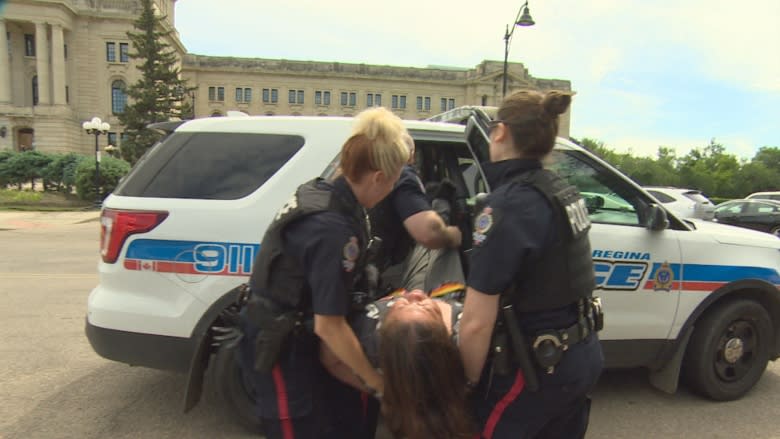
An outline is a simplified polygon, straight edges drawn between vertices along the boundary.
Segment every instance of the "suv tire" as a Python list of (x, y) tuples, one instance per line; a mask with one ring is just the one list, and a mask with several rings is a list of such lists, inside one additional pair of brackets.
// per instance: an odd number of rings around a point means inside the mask
[(254, 433), (263, 433), (262, 421), (258, 414), (259, 412), (254, 395), (254, 391), (245, 377), (239, 356), (240, 350), (237, 345), (232, 347), (226, 346), (220, 346), (212, 358), (211, 377), (217, 397), (225, 409), (231, 413), (237, 421), (250, 431)]
[(686, 355), (684, 366), (684, 377), (691, 388), (697, 393), (715, 400), (725, 401), (737, 399), (749, 391), (760, 378), (768, 363), (773, 339), (771, 318), (763, 307), (755, 301), (741, 299), (724, 303), (711, 310), (696, 324)]

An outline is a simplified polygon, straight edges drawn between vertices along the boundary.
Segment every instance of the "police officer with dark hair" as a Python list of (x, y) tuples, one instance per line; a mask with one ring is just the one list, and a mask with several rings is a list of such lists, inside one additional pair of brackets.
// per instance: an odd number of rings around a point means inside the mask
[(485, 165), (486, 176), (493, 191), (488, 197), (485, 207), (474, 220), (473, 245), (463, 314), (460, 324), (459, 348), (470, 384), (476, 417), (481, 426), (483, 438), (584, 438), (588, 423), (590, 404), (588, 393), (594, 388), (603, 366), (603, 357), (597, 333), (603, 323), (599, 299), (591, 297), (595, 284), (588, 232), (590, 225), (585, 204), (576, 189), (554, 173), (543, 168), (541, 160), (553, 150), (560, 115), (566, 111), (571, 101), (571, 94), (560, 92), (521, 91), (509, 96), (502, 104), (490, 130), (490, 163)]
[(433, 205), (413, 165), (415, 154), (415, 144), (411, 136), (407, 133), (403, 136), (410, 153), (409, 163), (403, 168), (399, 179), (391, 193), (376, 206), (369, 211), (372, 235), (381, 239), (379, 250), (373, 261), (381, 274), (381, 284), (383, 292), (397, 288), (405, 288), (409, 290), (422, 287), (422, 285), (410, 285), (410, 278), (414, 273), (409, 272), (413, 267), (409, 267), (405, 264), (416, 243), (428, 249), (457, 248), (461, 244), (461, 233), (458, 227), (447, 225), (447, 214), (451, 208), (446, 197), (438, 197), (438, 190), (432, 195)]
[(382, 376), (371, 366), (346, 320), (350, 312), (360, 312), (369, 299), (358, 283), (363, 275), (368, 237), (368, 229), (364, 208), (371, 208), (391, 191), (408, 156), (408, 150), (402, 139), (404, 128), (401, 120), (385, 108), (366, 110), (356, 118), (359, 127), (342, 147), (340, 162), (341, 176), (331, 182), (317, 179), (300, 186), (291, 200), (280, 210), (264, 236), (250, 279), (251, 295), (241, 314), (244, 337), (241, 342), (243, 366), (249, 371), (267, 438), (358, 438), (373, 437), (376, 424), (365, 396), (327, 374), (319, 360), (320, 344), (324, 344), (364, 384), (365, 392), (380, 398), (383, 388)]

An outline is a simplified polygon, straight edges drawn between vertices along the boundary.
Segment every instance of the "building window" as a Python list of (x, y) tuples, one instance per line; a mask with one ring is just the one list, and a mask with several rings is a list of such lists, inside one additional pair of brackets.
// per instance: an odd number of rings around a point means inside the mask
[(266, 88), (262, 90), (262, 98), (264, 103), (272, 103), (274, 104), (278, 102), (278, 89), (270, 89)]
[(66, 85), (65, 87), (65, 91), (66, 103), (69, 103), (69, 86)]
[[(366, 107), (381, 107), (382, 105), (382, 95), (378, 93), (368, 93), (366, 96)], [(398, 100), (399, 99), (396, 99), (396, 104)]]
[(243, 88), (236, 88), (235, 91), (235, 99), (237, 103), (239, 103), (243, 102)]
[(117, 133), (115, 132), (111, 132), (107, 133), (107, 141), (108, 145), (118, 146), (117, 145)]
[(208, 97), (209, 101), (214, 101), (216, 97), (216, 88), (214, 87), (209, 87), (208, 90)]
[(481, 98), (481, 105), (483, 106), (487, 106), (487, 99), (488, 101), (487, 95), (483, 95)]
[(9, 32), (6, 33), (7, 40), (7, 44), (8, 56), (10, 57), (12, 54), (12, 48), (11, 33)]
[(418, 96), (416, 99), (416, 107), (418, 111), (430, 111), (431, 107), (431, 99), (430, 97), (426, 97)]
[(400, 97), (399, 106), (400, 109), (406, 109), (407, 106), (406, 101), (407, 103), (407, 98), (405, 95), (401, 95)]
[(398, 100), (399, 96), (397, 95), (392, 95), (391, 100), (391, 105), (392, 109), (396, 109), (399, 108), (399, 98)]
[(321, 91), (317, 90), (319, 91), (315, 91), (315, 104), (318, 105), (322, 105), (326, 106), (330, 105), (330, 101), (331, 93), (330, 91)]
[(300, 105), (304, 104), (304, 91), (302, 90), (295, 90), (291, 89), (290, 91), (289, 89), (288, 99), (288, 103), (293, 104), (298, 104)]
[(115, 43), (113, 42), (107, 42), (106, 45), (106, 58), (107, 62), (116, 62)]
[(250, 103), (252, 99), (252, 89), (250, 88), (244, 88), (244, 102), (246, 103)]
[(66, 44), (64, 44), (63, 47), (64, 58), (67, 60), (68, 56), (68, 45)]
[(453, 98), (449, 98), (448, 101), (448, 110), (451, 110), (455, 108), (455, 99)]
[(340, 101), (342, 106), (352, 106), (352, 107), (356, 106), (357, 97), (357, 93), (355, 92), (341, 92), (340, 99), (341, 97)]
[(125, 83), (120, 80), (115, 80), (112, 84), (111, 88), (112, 104), (112, 114), (119, 114), (124, 113), (127, 100), (127, 96), (125, 92)]
[(34, 35), (30, 34), (24, 34), (25, 50), (25, 56), (29, 56), (32, 57), (36, 56), (35, 49), (35, 44)]
[(129, 47), (128, 43), (119, 43), (120, 53), (120, 62), (125, 63), (129, 62)]
[(447, 98), (441, 98), (440, 103), (440, 111), (446, 111), (447, 109)]
[(225, 88), (223, 87), (217, 87), (217, 99), (215, 100), (219, 101), (224, 102), (225, 98)]
[(38, 84), (38, 78), (37, 76), (33, 76), (32, 81), (32, 93), (33, 105), (38, 105), (39, 101)]

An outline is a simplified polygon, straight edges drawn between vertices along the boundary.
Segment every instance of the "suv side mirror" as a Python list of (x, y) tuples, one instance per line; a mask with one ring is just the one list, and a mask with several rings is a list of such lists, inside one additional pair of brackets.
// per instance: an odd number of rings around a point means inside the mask
[(659, 231), (668, 228), (669, 222), (665, 209), (654, 203), (647, 206), (646, 215), (645, 227), (650, 230)]

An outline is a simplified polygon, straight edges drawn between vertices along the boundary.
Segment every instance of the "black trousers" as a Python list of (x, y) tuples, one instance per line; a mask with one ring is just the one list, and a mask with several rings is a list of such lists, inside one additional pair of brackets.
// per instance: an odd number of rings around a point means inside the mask
[(490, 374), (490, 363), (486, 364), (482, 379), (472, 395), (473, 408), (481, 430), (481, 439), (526, 438), (584, 438), (587, 429), (590, 410), (590, 400), (588, 395), (593, 389), (601, 373), (604, 361), (600, 344), (595, 334), (588, 339), (569, 348), (552, 374), (539, 372), (540, 386), (538, 391), (532, 392), (525, 389), (525, 379), (521, 370), (502, 376)]

